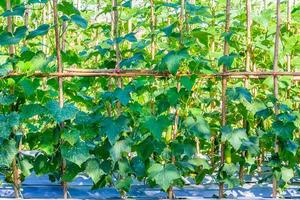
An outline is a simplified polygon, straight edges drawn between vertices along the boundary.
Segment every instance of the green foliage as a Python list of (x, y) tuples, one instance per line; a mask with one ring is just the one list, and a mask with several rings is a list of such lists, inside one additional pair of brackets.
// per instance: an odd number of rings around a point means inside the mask
[[(180, 1), (167, 2), (154, 0), (155, 25), (151, 26), (150, 3), (145, 1), (138, 5), (130, 0), (118, 1), (118, 8), (113, 8), (110, 1), (101, 0), (99, 6), (90, 1), (83, 1), (81, 7), (68, 0), (58, 1), (58, 25), (61, 49), (56, 49), (52, 12), (47, 9), (51, 0), (11, 0), (12, 9), (6, 10), (4, 1), (0, 1), (2, 26), (0, 34), (0, 171), (10, 182), (12, 175), (12, 160), (16, 160), (22, 179), (31, 174), (48, 175), (52, 181), (73, 181), (80, 173), (90, 177), (94, 184), (92, 189), (113, 185), (123, 196), (137, 180), (146, 182), (150, 186), (158, 186), (166, 192), (170, 187), (184, 186), (184, 178), (192, 179), (196, 184), (201, 184), (207, 175), (231, 188), (242, 184), (238, 178), (239, 166), (243, 166), (245, 174), (250, 176), (257, 175), (257, 169), (263, 168), (261, 183), (275, 176), (283, 189), (299, 174), (299, 135), (300, 123), (299, 104), (299, 87), (291, 77), (278, 76), (279, 98), (275, 99), (273, 92), (273, 77), (261, 77), (245, 81), (246, 77), (227, 78), (226, 103), (226, 124), (221, 122), (222, 77), (211, 77), (205, 75), (221, 72), (223, 67), (229, 72), (245, 71), (246, 49), (246, 16), (243, 4), (232, 3), (232, 11), (230, 32), (224, 33), (225, 1), (219, 1), (214, 7), (207, 1), (196, 1), (196, 5), (186, 2), (183, 25), (180, 20)], [(273, 5), (262, 11), (258, 3), (253, 3), (253, 21), (251, 29), (251, 69), (255, 68), (259, 71), (272, 71), (275, 22)], [(279, 71), (286, 70), (286, 55), (291, 54), (291, 71), (299, 71), (300, 62), (299, 35), (300, 9), (298, 5), (293, 8), (290, 29), (282, 22), (280, 40)], [(113, 78), (108, 73), (103, 77), (63, 77), (63, 102), (58, 102), (59, 86), (56, 75), (58, 50), (61, 54), (64, 71), (88, 69), (102, 70), (109, 69), (120, 77)], [(171, 72), (171, 77), (131, 77), (133, 68), (143, 74), (148, 69), (158, 72)], [(112, 35), (111, 11), (118, 10), (117, 36)], [(29, 157), (18, 151), (20, 143), (25, 151), (39, 151), (36, 155)], [(224, 144), (225, 163), (221, 164), (218, 149)], [(7, 32), (6, 20), (13, 16), (12, 33)], [(263, 151), (267, 160), (259, 166), (258, 158)], [(224, 40), (229, 44), (229, 55), (224, 55)], [(62, 159), (66, 165), (65, 171), (61, 173)], [(29, 10), (29, 18), (24, 18), (25, 8)], [(10, 56), (8, 48), (11, 44), (14, 53)], [(282, 10), (286, 10), (286, 2), (281, 2)], [(275, 139), (279, 150), (277, 154), (274, 147)], [(122, 78), (124, 69), (129, 71)], [(80, 73), (86, 76), (91, 76), (85, 72)], [(120, 51), (115, 52), (117, 45)]]

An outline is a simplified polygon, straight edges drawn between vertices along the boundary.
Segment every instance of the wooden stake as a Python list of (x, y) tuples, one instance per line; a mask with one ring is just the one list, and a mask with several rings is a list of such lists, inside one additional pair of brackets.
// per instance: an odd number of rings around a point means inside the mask
[[(20, 183), (19, 170), (17, 164), (17, 159), (15, 156), (12, 162), (12, 166), (13, 184), (15, 196), (16, 199), (20, 198)], [(13, 18), (10, 16), (8, 16), (7, 19), (7, 30), (9, 33), (13, 33), (13, 28), (12, 24)], [(9, 47), (9, 55), (11, 59), (13, 59), (15, 52), (14, 47), (15, 46), (11, 45)], [(10, 0), (6, 0), (6, 10), (10, 10), (11, 8), (11, 2)], [(11, 88), (11, 91), (14, 91), (14, 88)], [(15, 70), (15, 66), (14, 69), (12, 70)]]
[[(57, 9), (57, 0), (53, 0), (53, 13), (54, 17), (55, 33), (56, 54), (57, 60), (57, 72), (59, 73), (63, 73), (63, 67), (61, 55), (60, 35), (59, 30), (58, 16)], [(63, 77), (58, 77), (59, 93), (59, 104), (60, 108), (63, 108), (64, 104), (63, 84)], [(67, 182), (63, 181), (62, 183), (63, 187), (63, 193), (64, 199), (67, 199), (68, 197), (68, 193)], [(66, 169), (66, 163), (65, 159), (62, 159), (62, 174), (64, 174)], [(60, 124), (60, 128), (63, 129), (64, 129), (64, 122), (61, 122)]]
[[(225, 77), (222, 77), (222, 113), (221, 125), (224, 126), (226, 125), (226, 115), (227, 111), (226, 100), (227, 80), (227, 77), (223, 76)], [(230, 30), (230, 5), (231, 1), (230, 0), (226, 0), (226, 16), (225, 33), (228, 33)], [(223, 143), (221, 143), (221, 165), (223, 165), (225, 160), (224, 149), (225, 151), (225, 144)], [(224, 182), (220, 182), (219, 187), (219, 198), (224, 198)], [(225, 39), (224, 42), (224, 50), (223, 54), (226, 55), (230, 54), (229, 53), (229, 45), (227, 41)], [(227, 72), (227, 69), (225, 65), (223, 65), (223, 73)]]
[(155, 9), (154, 0), (150, 0), (150, 4), (151, 16), (150, 29), (151, 27), (151, 59), (154, 60), (155, 58), (156, 45), (155, 44), (155, 33), (154, 35), (156, 23), (155, 14)]
[[(278, 63), (279, 49), (279, 45), (280, 27), (280, 0), (277, 0), (276, 3), (276, 20), (277, 18), (276, 27), (275, 41), (274, 48), (274, 52), (273, 71), (276, 73), (278, 70)], [(277, 101), (279, 96), (278, 93), (278, 78), (275, 74), (273, 77), (274, 85), (274, 96), (276, 100), (274, 108), (275, 114), (276, 115), (278, 115), (279, 114), (278, 105)], [(276, 198), (277, 196), (277, 181), (275, 176), (273, 174), (273, 183), (272, 194), (273, 198)], [(275, 135), (274, 152), (276, 154), (278, 154), (279, 147), (278, 144), (278, 140), (276, 136)]]

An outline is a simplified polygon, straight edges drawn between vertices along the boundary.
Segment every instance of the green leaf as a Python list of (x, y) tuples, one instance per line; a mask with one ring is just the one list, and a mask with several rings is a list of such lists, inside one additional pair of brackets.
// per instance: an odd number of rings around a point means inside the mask
[(296, 156), (299, 146), (297, 143), (291, 140), (288, 140), (286, 144), (285, 146), (284, 144), (285, 149), (291, 153), (295, 156)]
[(189, 91), (191, 91), (194, 84), (195, 84), (195, 80), (192, 76), (191, 78), (187, 76), (182, 76), (180, 79), (180, 83)]
[(135, 67), (139, 62), (140, 64), (140, 62), (145, 60), (143, 54), (141, 53), (137, 53), (135, 54), (131, 57), (126, 59), (123, 59), (120, 63), (120, 67)]
[(78, 25), (80, 27), (84, 29), (86, 29), (88, 25), (88, 23), (81, 15), (77, 14), (71, 16), (71, 21)]
[(63, 0), (60, 4), (59, 2), (57, 9), (58, 7), (58, 11), (60, 11), (64, 13), (66, 15), (71, 16), (73, 14), (80, 15), (80, 12), (75, 8), (73, 4), (68, 2), (65, 0)]
[(228, 68), (231, 69), (231, 67), (233, 63), (235, 58), (238, 57), (236, 54), (230, 53), (232, 54), (226, 55), (225, 55), (219, 58), (218, 63), (219, 66), (223, 65)]
[(126, 89), (116, 88), (116, 90), (114, 92), (115, 97), (120, 101), (122, 105), (126, 106), (129, 102), (131, 98), (130, 95), (130, 91), (125, 88)]
[(135, 36), (135, 33), (128, 33), (130, 34), (126, 34), (124, 37), (124, 39), (125, 39), (130, 42), (137, 42), (137, 40)]
[(5, 31), (0, 34), (0, 46), (7, 46), (17, 44), (26, 36), (27, 28), (24, 26), (20, 27), (19, 26), (13, 34)]
[(19, 109), (21, 110), (20, 114), (20, 118), (24, 120), (24, 119), (28, 119), (37, 115), (45, 114), (46, 112), (46, 110), (42, 105), (38, 104), (30, 104), (28, 105), (24, 105)]
[(70, 130), (64, 130), (61, 137), (64, 141), (67, 141), (71, 146), (72, 144), (72, 146), (78, 142), (79, 142), (80, 138), (80, 131), (76, 129), (72, 129)]
[(17, 99), (18, 98), (14, 95), (5, 95), (2, 93), (0, 93), (0, 105), (6, 106), (10, 105), (16, 101)]
[(15, 126), (19, 125), (19, 116), (16, 112), (12, 112), (7, 115), (1, 115), (0, 113), (0, 139), (8, 139), (12, 131)]
[(127, 1), (121, 5), (123, 6), (121, 7), (132, 8), (132, 0), (129, 0)]
[(110, 148), (110, 153), (112, 160), (116, 162), (117, 161), (121, 159), (122, 158), (122, 154), (125, 153), (127, 154), (130, 153), (131, 149), (131, 142), (128, 140), (123, 140), (115, 142), (111, 149)]
[(29, 33), (26, 38), (27, 40), (32, 39), (38, 36), (42, 36), (47, 34), (50, 28), (51, 27), (47, 24), (43, 24), (39, 26), (36, 30), (29, 32)]
[(190, 132), (197, 137), (205, 139), (208, 139), (210, 136), (210, 129), (209, 125), (202, 116), (198, 116), (195, 118), (191, 116), (184, 121), (184, 123), (188, 130)]
[(0, 16), (7, 17), (14, 16), (18, 16), (22, 17), (24, 15), (25, 9), (24, 5), (17, 5), (17, 6), (12, 9), (13, 10), (8, 10), (1, 14)]
[(162, 115), (158, 117), (157, 118), (153, 116), (152, 116), (148, 118), (147, 119), (144, 124), (144, 127), (148, 129), (153, 135), (155, 139), (160, 140), (163, 132), (167, 127), (171, 125), (171, 123), (167, 116)]
[(287, 140), (292, 139), (293, 135), (293, 133), (296, 128), (293, 122), (289, 122), (285, 123), (280, 121), (277, 121), (272, 124), (272, 126), (273, 132), (280, 138), (284, 140)]
[(18, 152), (17, 148), (16, 147), (16, 142), (13, 140), (8, 140), (10, 141), (5, 140), (0, 146), (0, 166), (9, 167), (11, 166), (13, 160)]
[(101, 176), (105, 174), (103, 170), (100, 168), (100, 164), (98, 160), (96, 159), (91, 159), (87, 161), (85, 171), (90, 178), (92, 179), (95, 184), (99, 181)]
[(210, 166), (208, 162), (206, 162), (208, 161), (202, 158), (192, 158), (194, 159), (190, 159), (188, 162), (193, 165), (198, 167), (200, 166), (204, 169), (210, 169)]
[(121, 133), (125, 131), (128, 131), (129, 127), (128, 129), (129, 120), (124, 116), (122, 115), (116, 119), (114, 119), (110, 117), (104, 119), (101, 124), (102, 129), (108, 138), (110, 143), (113, 144), (115, 143), (120, 136), (120, 132)]
[(180, 175), (177, 169), (174, 164), (165, 164), (167, 165), (157, 164), (158, 163), (154, 164), (148, 169), (149, 178), (153, 180), (165, 191), (172, 185), (173, 181), (180, 178)]
[(77, 114), (78, 110), (74, 105), (70, 104), (65, 104), (63, 108), (60, 108), (59, 104), (57, 101), (51, 100), (53, 101), (49, 101), (45, 106), (48, 110), (51, 115), (58, 123), (75, 118), (76, 114)]
[(33, 167), (33, 166), (28, 160), (24, 159), (23, 160), (22, 159), (20, 163), (22, 174), (26, 177), (30, 175), (31, 175), (31, 170)]
[(289, 182), (291, 178), (292, 179), (294, 176), (294, 174), (293, 169), (288, 168), (284, 167), (281, 168), (282, 180), (285, 182)]
[(229, 126), (226, 126), (221, 129), (222, 134), (222, 140), (223, 142), (227, 141), (232, 145), (235, 150), (238, 150), (241, 146), (243, 142), (244, 141), (248, 140), (248, 135), (247, 137), (246, 130), (244, 129), (239, 128), (237, 129), (233, 129)]
[(82, 142), (80, 142), (73, 146), (71, 146), (67, 144), (63, 144), (61, 148), (61, 151), (63, 158), (80, 166), (86, 161), (90, 158), (89, 149), (86, 143)]
[(182, 60), (188, 58), (189, 56), (187, 49), (181, 49), (183, 50), (175, 51), (171, 51), (166, 55), (162, 58), (162, 64), (164, 64), (166, 66), (170, 73), (172, 73), (174, 76), (177, 73), (180, 63)]
[(197, 38), (199, 41), (201, 43), (207, 47), (208, 47), (209, 43), (208, 44), (209, 37), (211, 34), (207, 32), (203, 31), (200, 29), (196, 29), (192, 30), (192, 33), (191, 33), (193, 37)]
[(45, 4), (49, 1), (47, 0), (29, 0), (28, 3), (30, 4), (41, 3)]

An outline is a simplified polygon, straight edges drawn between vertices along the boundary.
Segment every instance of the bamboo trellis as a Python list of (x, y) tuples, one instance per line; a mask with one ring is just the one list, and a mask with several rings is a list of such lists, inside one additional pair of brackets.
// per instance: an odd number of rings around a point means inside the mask
[[(222, 81), (222, 115), (221, 122), (222, 126), (226, 125), (226, 99), (227, 79), (245, 79), (245, 86), (249, 85), (248, 80), (251, 79), (263, 79), (269, 77), (273, 77), (274, 95), (276, 99), (279, 97), (278, 90), (278, 77), (287, 76), (292, 77), (294, 81), (300, 81), (300, 72), (292, 72), (290, 64), (290, 55), (287, 55), (287, 71), (278, 71), (279, 38), (280, 32), (280, 0), (276, 0), (276, 11), (277, 21), (275, 38), (274, 49), (273, 71), (250, 71), (251, 35), (250, 29), (251, 23), (251, 2), (250, 0), (246, 0), (247, 16), (247, 44), (246, 71), (231, 72), (227, 70), (225, 66), (223, 66), (222, 72), (210, 74), (196, 73), (183, 73), (179, 72), (174, 75), (167, 71), (157, 71), (150, 69), (140, 70), (142, 69), (120, 69), (118, 65), (121, 59), (118, 44), (114, 47), (116, 51), (117, 59), (117, 64), (116, 69), (63, 69), (63, 66), (60, 53), (61, 46), (60, 44), (58, 23), (57, 6), (57, 0), (53, 0), (53, 8), (56, 40), (57, 58), (58, 67), (57, 72), (50, 73), (46, 73), (38, 71), (31, 73), (20, 73), (12, 71), (7, 74), (7, 75), (0, 77), (2, 79), (19, 76), (38, 77), (58, 78), (59, 84), (59, 101), (60, 107), (63, 107), (64, 102), (63, 95), (63, 77), (128, 77), (132, 78), (136, 77), (145, 76), (161, 78), (176, 77), (195, 75), (199, 78), (207, 79), (218, 78)], [(230, 0), (226, 0), (226, 21), (225, 32), (229, 32), (230, 28)], [(117, 29), (116, 25), (118, 17), (115, 9), (112, 13), (114, 25), (112, 32), (114, 32), (113, 36), (116, 37), (117, 33)], [(155, 25), (155, 21), (153, 5), (153, 1), (151, 1), (151, 30), (154, 31)], [(151, 51), (152, 55), (151, 59), (154, 59), (155, 49), (154, 36), (152, 35)], [(275, 179), (273, 181), (273, 197), (277, 197), (277, 183)], [(229, 55), (229, 45), (226, 40), (224, 43), (224, 55)], [(221, 182), (219, 189), (219, 197), (224, 197), (224, 186)], [(290, 1), (288, 1), (288, 21), (287, 23), (289, 28), (291, 19), (290, 14)], [(224, 143), (221, 146), (221, 164), (224, 163)], [(67, 198), (67, 187), (66, 183), (63, 183), (64, 189), (64, 198)], [(14, 50), (13, 46), (9, 46), (9, 55), (14, 55)], [(274, 148), (276, 154), (278, 151), (278, 146), (275, 141)], [(278, 108), (275, 103), (275, 113), (278, 114)], [(116, 1), (113, 0), (113, 7), (117, 7)], [(63, 160), (62, 172), (64, 170), (65, 164)], [(8, 24), (11, 24), (11, 18), (8, 18)], [(8, 26), (8, 32), (12, 31), (10, 26)], [(59, 125), (62, 129), (64, 125), (63, 123)], [(183, 17), (183, 13), (181, 13), (181, 17)], [(8, 4), (7, 7), (11, 7)]]

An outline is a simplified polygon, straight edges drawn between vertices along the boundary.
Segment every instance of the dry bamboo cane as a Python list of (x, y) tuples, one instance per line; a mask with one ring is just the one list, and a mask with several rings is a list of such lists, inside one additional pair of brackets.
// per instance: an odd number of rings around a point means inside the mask
[(155, 42), (155, 35), (154, 33), (156, 24), (155, 13), (154, 0), (150, 0), (150, 4), (151, 16), (150, 24), (151, 32), (151, 59), (154, 60), (155, 56), (156, 47)]
[[(12, 167), (13, 181), (13, 185), (15, 196), (16, 199), (20, 198), (20, 184), (19, 169), (18, 169), (16, 156), (15, 156), (12, 162)], [(13, 33), (13, 29), (12, 24), (13, 18), (10, 16), (8, 16), (7, 19), (7, 31), (11, 33)], [(9, 48), (9, 55), (11, 59), (14, 57), (15, 50), (13, 45), (10, 45)], [(10, 10), (11, 8), (11, 2), (10, 0), (6, 0), (6, 10)], [(14, 89), (12, 88), (11, 90), (13, 91)], [(15, 66), (14, 69), (15, 71)]]
[[(247, 33), (246, 46), (246, 64), (245, 62), (246, 67), (246, 71), (250, 71), (251, 59), (251, 20), (251, 0), (246, 0), (246, 14), (247, 20), (246, 29)], [(241, 183), (245, 182), (244, 181), (244, 166), (242, 165), (240, 165), (239, 174), (239, 178)], [(244, 80), (244, 86), (246, 89), (249, 85), (249, 80), (250, 79), (246, 78)], [(247, 124), (247, 120), (245, 119), (243, 119), (243, 128), (246, 128)], [(246, 156), (246, 151), (242, 152), (241, 156), (244, 157)]]
[[(214, 168), (215, 166), (215, 157), (216, 153), (215, 151), (216, 145), (215, 147), (216, 136), (217, 135), (213, 134), (210, 139), (211, 144), (210, 155), (211, 163), (211, 167)], [(215, 27), (215, 9), (216, 3), (215, 5), (215, 0), (211, 0), (211, 10), (212, 16), (211, 27)], [(214, 55), (215, 51), (215, 39), (214, 35), (212, 35), (211, 40), (210, 51), (212, 55)], [(214, 56), (212, 56), (210, 58), (212, 61), (212, 67), (216, 66), (215, 65), (214, 60), (215, 59)], [(215, 107), (215, 103), (212, 103), (211, 106), (212, 111)]]
[[(227, 80), (227, 78), (228, 77), (224, 76), (222, 78), (222, 114), (221, 125), (224, 126), (226, 125), (226, 115), (227, 111), (226, 100)], [(230, 0), (226, 0), (226, 18), (225, 29), (225, 33), (228, 33), (230, 30), (230, 9), (231, 9), (230, 5), (231, 1)], [(219, 198), (224, 198), (224, 183), (222, 180), (219, 184)], [(224, 149), (225, 151), (225, 143), (221, 143), (221, 165), (223, 165), (225, 160)], [(229, 45), (227, 41), (225, 39), (224, 42), (224, 55), (228, 55), (229, 53)], [(227, 71), (227, 69), (225, 65), (223, 65), (223, 73)]]
[[(275, 37), (274, 52), (273, 71), (276, 72), (278, 71), (278, 63), (279, 49), (279, 45), (280, 27), (280, 0), (277, 0), (276, 3), (276, 32)], [(274, 107), (275, 115), (276, 115), (279, 113), (277, 100), (278, 100), (279, 95), (278, 94), (278, 78), (275, 74), (273, 77), (274, 85), (274, 96), (276, 100)], [(273, 198), (276, 198), (277, 196), (277, 182), (276, 178), (273, 173), (273, 183), (272, 194)], [(277, 136), (275, 136), (274, 149), (274, 153), (277, 154), (279, 149)]]
[[(179, 23), (180, 40), (179, 42), (181, 47), (183, 47), (183, 31), (185, 12), (185, 0), (181, 0), (180, 14), (179, 18), (180, 22)], [(178, 131), (179, 115), (179, 105), (176, 105), (175, 112), (174, 123), (172, 136), (172, 140), (175, 140), (177, 136)], [(170, 186), (168, 190), (168, 197), (169, 199), (173, 199), (174, 198), (174, 194), (172, 186)], [(181, 87), (181, 85), (179, 81), (177, 79), (177, 91), (179, 94)], [(175, 163), (175, 156), (172, 156), (172, 163)]]
[[(291, 24), (291, 0), (287, 0), (287, 33), (290, 34)], [(286, 55), (286, 59), (287, 71), (290, 72), (291, 72), (291, 55), (289, 53)], [(287, 91), (287, 98), (291, 97), (290, 96), (290, 88), (288, 88)]]
[[(59, 32), (58, 14), (57, 11), (57, 0), (53, 0), (53, 13), (55, 29), (55, 38), (56, 50), (57, 64), (58, 68), (57, 69), (58, 73), (63, 73), (63, 67), (61, 55), (60, 35)], [(59, 93), (59, 104), (60, 108), (63, 108), (64, 104), (63, 83), (63, 77), (58, 77)], [(62, 183), (63, 187), (63, 193), (64, 199), (67, 199), (68, 197), (68, 189), (67, 182), (63, 181)], [(64, 174), (66, 169), (66, 160), (62, 158), (62, 164), (61, 171), (62, 169), (62, 174)], [(64, 121), (59, 124), (62, 131), (64, 128)]]
[[(119, 65), (121, 61), (121, 55), (118, 40), (118, 5), (117, 0), (112, 0), (112, 36), (114, 43), (114, 49), (116, 56), (116, 63), (115, 68), (116, 70), (120, 70), (120, 66)], [(117, 85), (120, 89), (122, 86), (122, 80), (121, 78), (117, 78)], [(117, 102), (117, 112), (120, 113), (121, 106), (120, 102)]]

